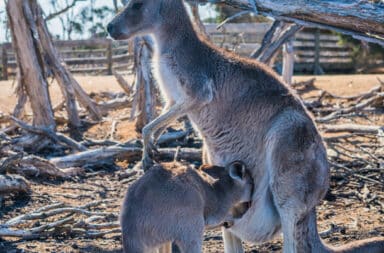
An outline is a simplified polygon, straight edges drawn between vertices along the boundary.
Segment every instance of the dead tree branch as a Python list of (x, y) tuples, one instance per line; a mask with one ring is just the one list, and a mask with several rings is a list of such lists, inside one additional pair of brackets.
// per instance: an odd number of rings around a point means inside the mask
[[(379, 1), (356, 1), (348, 2), (340, 0), (332, 1), (312, 0), (314, 1), (294, 0), (284, 0), (280, 1), (264, 0), (253, 0), (259, 13), (265, 16), (271, 16), (278, 20), (289, 22), (295, 22), (296, 24), (308, 27), (314, 27), (332, 30), (353, 36), (355, 38), (384, 45), (384, 5)], [(252, 1), (230, 0), (188, 0), (192, 2), (226, 4), (244, 10), (254, 11), (254, 7)]]

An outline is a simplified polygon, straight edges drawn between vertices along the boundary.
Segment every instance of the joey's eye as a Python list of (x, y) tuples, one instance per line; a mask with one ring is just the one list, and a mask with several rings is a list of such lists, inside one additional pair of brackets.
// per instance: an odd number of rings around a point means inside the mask
[(136, 4), (135, 2), (132, 6), (132, 9), (135, 10), (140, 10), (142, 8), (143, 4), (144, 3), (138, 2)]

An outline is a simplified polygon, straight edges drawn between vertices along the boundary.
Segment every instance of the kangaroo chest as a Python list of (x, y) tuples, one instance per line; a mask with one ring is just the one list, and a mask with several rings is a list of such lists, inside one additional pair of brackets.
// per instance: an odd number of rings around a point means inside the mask
[(172, 60), (166, 57), (156, 56), (154, 62), (154, 74), (158, 83), (160, 91), (165, 98), (167, 102), (171, 104), (176, 103), (182, 103), (185, 99), (185, 93), (181, 87), (180, 76), (177, 74), (176, 67)]

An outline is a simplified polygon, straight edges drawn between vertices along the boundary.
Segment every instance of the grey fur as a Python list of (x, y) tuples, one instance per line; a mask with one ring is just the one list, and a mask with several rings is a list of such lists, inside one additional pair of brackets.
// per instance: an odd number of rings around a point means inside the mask
[(204, 227), (213, 227), (218, 226), (225, 222), (233, 223), (236, 218), (231, 215), (231, 208), (242, 202), (250, 201), (253, 187), (250, 175), (246, 172), (244, 164), (237, 162), (229, 164), (226, 168), (215, 166), (203, 166), (198, 170), (177, 163), (167, 167), (156, 165), (130, 187), (127, 193), (122, 207), (121, 218), (124, 252), (129, 253), (143, 253), (152, 252), (164, 244), (175, 242), (183, 253), (201, 253)]
[[(143, 131), (144, 148), (143, 167), (147, 168), (152, 162), (150, 156), (154, 133), (183, 115), (187, 115), (204, 140), (206, 162), (223, 166), (230, 161), (242, 160), (250, 170), (254, 179), (255, 187), (252, 206), (230, 229), (224, 231), (225, 252), (230, 253), (243, 252), (240, 239), (253, 242), (263, 242), (271, 239), (282, 231), (284, 236), (284, 252), (329, 252), (331, 249), (324, 245), (317, 233), (315, 207), (324, 196), (329, 186), (329, 166), (327, 160), (325, 147), (313, 121), (297, 96), (270, 68), (256, 61), (242, 58), (217, 48), (195, 32), (181, 0), (131, 0), (121, 14), (111, 22), (108, 28), (112, 37), (116, 39), (125, 39), (144, 33), (152, 34), (157, 46), (154, 61), (155, 74), (162, 92), (168, 103), (164, 114), (146, 126)], [(133, 6), (139, 2), (143, 4), (140, 10), (133, 10)]]

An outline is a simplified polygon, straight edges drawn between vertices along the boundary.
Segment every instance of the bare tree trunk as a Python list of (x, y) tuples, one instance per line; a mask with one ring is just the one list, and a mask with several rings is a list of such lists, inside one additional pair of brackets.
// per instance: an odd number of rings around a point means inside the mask
[(135, 39), (135, 57), (136, 79), (137, 105), (137, 109), (139, 113), (136, 122), (136, 130), (140, 132), (145, 125), (155, 118), (155, 106), (156, 102), (155, 93), (155, 84), (154, 79), (151, 72), (151, 58), (152, 56), (151, 41), (147, 38), (144, 37)]
[(75, 92), (70, 79), (70, 74), (60, 62), (60, 57), (56, 50), (53, 46), (51, 38), (42, 15), (40, 7), (35, 0), (31, 0), (30, 4), (32, 11), (33, 19), (36, 23), (37, 32), (39, 35), (39, 41), (41, 46), (41, 50), (48, 65), (53, 72), (56, 79), (61, 89), (65, 101), (68, 118), (69, 126), (72, 128), (78, 128), (81, 124), (76, 105)]
[(90, 112), (92, 118), (99, 121), (102, 117), (97, 105), (85, 92), (77, 82), (62, 62), (61, 58), (53, 45), (52, 40), (42, 15), (41, 8), (36, 0), (23, 1), (21, 0), (13, 0), (7, 2), (7, 12), (9, 17), (13, 40), (13, 46), (16, 54), (19, 71), (18, 81), (20, 86), (18, 94), (20, 95), (19, 101), (14, 114), (16, 117), (20, 116), (26, 101), (23, 91), (27, 94), (32, 106), (35, 126), (47, 128), (53, 130), (55, 126), (54, 118), (45, 76), (47, 70), (52, 71), (61, 89), (65, 102), (68, 118), (68, 125), (74, 134), (78, 135), (77, 130), (81, 124), (76, 103), (76, 96), (81, 104)]
[(25, 90), (30, 100), (34, 117), (33, 122), (34, 126), (45, 127), (51, 129), (55, 129), (55, 123), (48, 90), (48, 86), (43, 73), (42, 60), (41, 60), (37, 46), (32, 39), (33, 35), (24, 14), (25, 10), (24, 9), (29, 7), (24, 0), (14, 0), (7, 3), (7, 11), (12, 33), (14, 49), (16, 53), (17, 63), (19, 68), (21, 81), (25, 86)]

